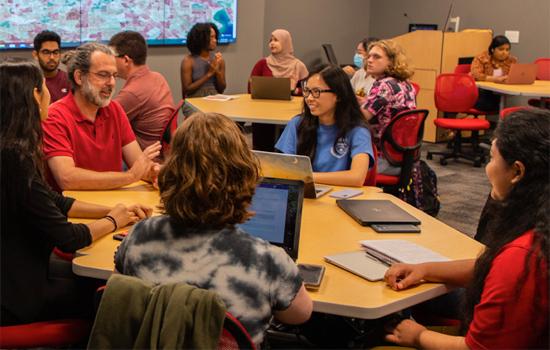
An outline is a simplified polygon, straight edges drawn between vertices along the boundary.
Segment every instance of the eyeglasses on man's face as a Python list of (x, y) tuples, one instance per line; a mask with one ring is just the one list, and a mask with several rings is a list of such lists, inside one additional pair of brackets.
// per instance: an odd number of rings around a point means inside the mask
[(304, 86), (302, 90), (302, 92), (305, 99), (311, 95), (314, 98), (319, 98), (321, 94), (321, 93), (330, 92), (335, 92), (331, 89), (309, 88), (305, 86)]
[(111, 73), (104, 71), (95, 72), (89, 71), (88, 73), (92, 74), (102, 81), (110, 81), (112, 77), (115, 81), (118, 75), (115, 71), (115, 73)]
[(47, 56), (58, 56), (60, 55), (60, 51), (59, 49), (51, 51), (46, 49), (43, 49), (39, 51), (40, 55)]

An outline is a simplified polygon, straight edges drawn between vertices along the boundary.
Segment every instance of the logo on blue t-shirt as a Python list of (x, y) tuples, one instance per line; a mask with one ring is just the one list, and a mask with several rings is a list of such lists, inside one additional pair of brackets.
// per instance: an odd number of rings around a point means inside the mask
[(348, 152), (349, 148), (349, 144), (346, 138), (344, 137), (340, 137), (331, 149), (331, 153), (334, 157), (339, 158), (341, 158), (345, 156)]

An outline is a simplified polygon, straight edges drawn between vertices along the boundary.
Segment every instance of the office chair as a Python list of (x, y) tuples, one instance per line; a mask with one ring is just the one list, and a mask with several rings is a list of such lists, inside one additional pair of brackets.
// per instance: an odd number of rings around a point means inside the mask
[(370, 169), (368, 170), (363, 186), (376, 186), (377, 173), (378, 151), (376, 146), (374, 142), (374, 140), (372, 140), (371, 144), (374, 157), (374, 163)]
[[(487, 114), (473, 108), (478, 96), (478, 90), (474, 80), (471, 76), (464, 74), (446, 73), (438, 76), (436, 80), (435, 93), (435, 104), (439, 111), (443, 112), (444, 117), (435, 119), (434, 124), (439, 127), (452, 130), (454, 131), (454, 137), (451, 142), (452, 146), (452, 152), (428, 152), (427, 159), (432, 159), (434, 154), (442, 156), (440, 160), (440, 165), (446, 165), (449, 158), (457, 159), (462, 158), (472, 161), (475, 167), (480, 167), (485, 160), (485, 156), (479, 146), (479, 139), (478, 132), (481, 130), (486, 130), (490, 128), (490, 123), (486, 120), (476, 118), (481, 114)], [(471, 131), (471, 136), (468, 140), (472, 143), (473, 153), (469, 154), (462, 151), (462, 145), (465, 140), (462, 136), (461, 131)], [(466, 118), (460, 119), (450, 118), (446, 118), (447, 113), (462, 113), (474, 115), (474, 118)]]
[(386, 193), (395, 193), (409, 185), (413, 166), (416, 161), (420, 159), (420, 148), (422, 143), (424, 128), (424, 124), (429, 112), (427, 109), (416, 109), (403, 111), (394, 116), (387, 127), (384, 131), (381, 140), (381, 151), (384, 158), (392, 165), (401, 167), (401, 174), (396, 176), (381, 174), (376, 174), (376, 185), (383, 188)]
[(499, 116), (501, 120), (505, 119), (508, 115), (519, 110), (528, 109), (530, 108), (526, 106), (514, 106), (516, 107), (512, 107), (506, 108), (501, 110)]
[(45, 321), (26, 324), (0, 327), (0, 348), (5, 349), (30, 348), (51, 348), (75, 346), (80, 347), (85, 346), (92, 324), (90, 320), (82, 319), (61, 319), (57, 320)]
[[(550, 58), (537, 58), (534, 63), (537, 65), (537, 69), (536, 80), (550, 80)], [(535, 107), (544, 108), (550, 108), (550, 98), (546, 97), (535, 99), (529, 99), (528, 104)]]
[(250, 336), (248, 332), (242, 324), (230, 313), (226, 312), (221, 336), (218, 345), (217, 349), (220, 350), (248, 349), (255, 350), (256, 347)]
[(175, 109), (165, 125), (163, 133), (161, 135), (161, 155), (164, 160), (170, 152), (170, 147), (172, 136), (175, 132), (177, 128), (178, 124), (178, 115), (180, 110), (185, 103), (185, 99), (181, 99), (177, 105)]
[(322, 47), (325, 53), (327, 59), (330, 64), (338, 65), (338, 62), (332, 46), (331, 44), (322, 44)]
[(455, 67), (454, 72), (455, 73), (469, 74), (471, 70), (471, 64), (459, 64)]

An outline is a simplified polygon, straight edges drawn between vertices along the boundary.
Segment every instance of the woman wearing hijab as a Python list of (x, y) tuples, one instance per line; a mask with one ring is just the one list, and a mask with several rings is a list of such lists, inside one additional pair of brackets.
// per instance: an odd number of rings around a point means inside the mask
[[(276, 29), (271, 33), (271, 37), (269, 43), (270, 55), (259, 60), (252, 69), (251, 76), (264, 76), (282, 78), (290, 78), (290, 89), (293, 95), (301, 95), (301, 91), (299, 82), (307, 77), (309, 73), (304, 63), (295, 57), (291, 35), (287, 30), (281, 29)], [(275, 138), (275, 126), (267, 124), (253, 124), (253, 149), (260, 150), (273, 151)], [(250, 93), (250, 80), (249, 78), (248, 90)]]

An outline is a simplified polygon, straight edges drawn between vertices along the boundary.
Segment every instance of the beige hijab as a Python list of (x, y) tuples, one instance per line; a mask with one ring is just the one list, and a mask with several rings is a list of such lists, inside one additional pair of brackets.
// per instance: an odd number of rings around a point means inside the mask
[(282, 48), (281, 52), (275, 55), (271, 54), (266, 59), (268, 66), (271, 70), (274, 77), (283, 77), (291, 79), (291, 88), (294, 89), (297, 82), (307, 77), (309, 73), (304, 63), (295, 57), (293, 47), (291, 35), (287, 30), (281, 29), (275, 29), (271, 35), (274, 36), (281, 44)]

